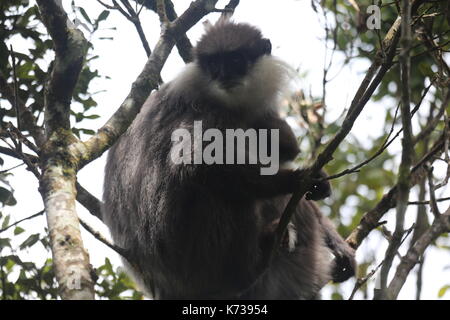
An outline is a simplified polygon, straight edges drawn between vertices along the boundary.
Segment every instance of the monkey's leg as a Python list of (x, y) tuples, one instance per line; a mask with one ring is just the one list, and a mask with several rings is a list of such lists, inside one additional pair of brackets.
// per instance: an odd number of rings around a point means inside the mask
[(322, 217), (321, 224), (324, 234), (325, 240), (327, 245), (332, 251), (335, 256), (333, 270), (332, 274), (334, 282), (342, 282), (347, 280), (351, 277), (355, 276), (357, 269), (355, 257), (355, 250), (349, 246), (341, 236), (337, 232), (334, 226), (331, 222), (327, 217)]

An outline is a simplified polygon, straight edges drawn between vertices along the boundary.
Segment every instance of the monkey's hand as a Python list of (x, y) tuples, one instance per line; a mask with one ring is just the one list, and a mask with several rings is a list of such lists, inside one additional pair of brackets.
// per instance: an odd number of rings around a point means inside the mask
[(332, 249), (335, 256), (333, 263), (333, 267), (332, 272), (333, 282), (339, 283), (345, 281), (356, 274), (357, 266), (355, 258), (355, 250), (349, 246), (346, 242), (342, 242), (335, 245)]
[(324, 179), (328, 176), (326, 174), (322, 169), (319, 174), (315, 177), (313, 185), (311, 189), (307, 192), (305, 196), (306, 200), (315, 200), (315, 201), (324, 199), (330, 196), (331, 194), (331, 187), (329, 181)]

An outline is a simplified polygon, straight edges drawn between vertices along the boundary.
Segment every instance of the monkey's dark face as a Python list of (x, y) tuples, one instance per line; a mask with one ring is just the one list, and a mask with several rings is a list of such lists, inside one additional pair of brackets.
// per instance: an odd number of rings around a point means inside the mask
[[(276, 106), (281, 93), (289, 87), (289, 83), (294, 74), (289, 66), (271, 55), (272, 46), (270, 41), (264, 37), (259, 29), (244, 23), (236, 23), (226, 20), (220, 20), (214, 25), (206, 28), (206, 32), (198, 42), (194, 52), (196, 61), (188, 67), (182, 78), (184, 83), (195, 83), (200, 80), (203, 96), (211, 99), (211, 105), (219, 101), (223, 107), (246, 110), (253, 112), (257, 110), (263, 112)], [(184, 86), (180, 81), (179, 86)]]
[(262, 56), (271, 54), (271, 44), (269, 39), (259, 39), (250, 46), (231, 51), (224, 51), (211, 54), (203, 55), (198, 56), (199, 65), (206, 74), (210, 76), (211, 80), (218, 81), (223, 89), (229, 89), (239, 85), (245, 76), (249, 74), (250, 70)]
[(247, 24), (234, 23), (227, 21), (219, 21), (217, 24), (209, 28), (197, 45), (196, 52), (197, 61), (203, 73), (208, 76), (211, 80), (218, 82), (219, 86), (226, 90), (236, 87), (251, 70), (261, 57), (271, 54), (272, 46), (269, 39), (263, 38), (261, 32), (254, 27)]

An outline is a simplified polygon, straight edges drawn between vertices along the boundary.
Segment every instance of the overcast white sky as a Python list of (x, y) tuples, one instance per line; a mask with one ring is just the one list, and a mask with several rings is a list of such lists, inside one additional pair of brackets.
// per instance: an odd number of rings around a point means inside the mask
[[(261, 28), (265, 36), (271, 39), (274, 54), (307, 74), (307, 82), (300, 84), (303, 88), (312, 90), (313, 94), (320, 96), (322, 89), (322, 79), (325, 51), (322, 40), (324, 33), (317, 15), (310, 6), (310, 0), (257, 0), (242, 0), (234, 16), (235, 20), (253, 24)], [(133, 25), (117, 12), (112, 12), (103, 28), (116, 26), (117, 31), (103, 29), (99, 36), (114, 36), (114, 41), (93, 39), (95, 54), (100, 57), (93, 64), (101, 74), (109, 76), (110, 80), (95, 81), (90, 92), (106, 90), (95, 97), (100, 106), (93, 111), (102, 118), (88, 121), (83, 127), (97, 129), (110, 117), (127, 95), (132, 83), (140, 72), (146, 60), (146, 56)], [(367, 61), (360, 61), (344, 68), (339, 74), (327, 87), (327, 103), (331, 119), (337, 118), (348, 105), (368, 65)], [(38, 185), (36, 179), (28, 172), (23, 169), (16, 169), (11, 180), (18, 202), (16, 206), (3, 210), (12, 215), (12, 221), (17, 220), (43, 209), (42, 200), (37, 190)], [(445, 280), (450, 284), (450, 270), (444, 270), (445, 265), (449, 266), (449, 255), (436, 250), (430, 250), (424, 270), (424, 284), (422, 297), (426, 299), (436, 299), (438, 290)], [(384, 113), (375, 111), (382, 106), (370, 102), (355, 125), (354, 131), (361, 139), (378, 135), (383, 125)], [(78, 175), (80, 183), (99, 199), (102, 195), (103, 169), (105, 161), (104, 156), (85, 167)], [(84, 242), (90, 254), (92, 264), (97, 267), (103, 263), (106, 256), (119, 265), (119, 259), (115, 253), (100, 243), (89, 234), (83, 231)], [(151, 47), (155, 46), (159, 33), (159, 21), (154, 13), (144, 13), (141, 19)], [(184, 65), (175, 48), (162, 72), (163, 79), (167, 81), (173, 78)], [(378, 237), (363, 244), (358, 251), (357, 260), (362, 263), (367, 247), (377, 247), (378, 262), (386, 247), (384, 242), (380, 245)], [(96, 17), (103, 9), (95, 0), (75, 0), (76, 4), (83, 7), (91, 17)], [(415, 289), (415, 277), (411, 276), (400, 294), (400, 299), (414, 299)], [(81, 216), (104, 234), (108, 234), (107, 228), (100, 224), (79, 205)], [(24, 228), (42, 232), (46, 220), (41, 217), (22, 224)], [(188, 32), (189, 37), (194, 44), (204, 30), (201, 23)], [(175, 0), (176, 8), (179, 14), (189, 6), (190, 0)], [(340, 68), (342, 57), (337, 53), (335, 65), (329, 74), (334, 75)], [(29, 252), (30, 260), (44, 259), (43, 252), (34, 251)], [(13, 42), (15, 50), (26, 53), (27, 43)], [(354, 284), (353, 280), (343, 284), (348, 296)], [(67, 12), (71, 12), (69, 0), (63, 0)], [(17, 164), (17, 161), (8, 160), (4, 168)], [(210, 14), (207, 19), (214, 21), (219, 15)], [(324, 290), (324, 298), (329, 297), (329, 287)], [(222, 7), (229, 1), (219, 1), (218, 7)], [(406, 225), (413, 222), (414, 211)], [(369, 294), (372, 295), (373, 287), (371, 283)], [(448, 293), (444, 298), (450, 298)]]

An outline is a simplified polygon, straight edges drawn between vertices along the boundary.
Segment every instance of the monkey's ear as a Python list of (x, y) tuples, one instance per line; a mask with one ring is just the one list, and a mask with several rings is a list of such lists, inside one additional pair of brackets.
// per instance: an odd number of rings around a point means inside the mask
[(263, 54), (267, 54), (270, 55), (272, 50), (272, 45), (270, 40), (266, 38), (263, 38), (262, 40)]

